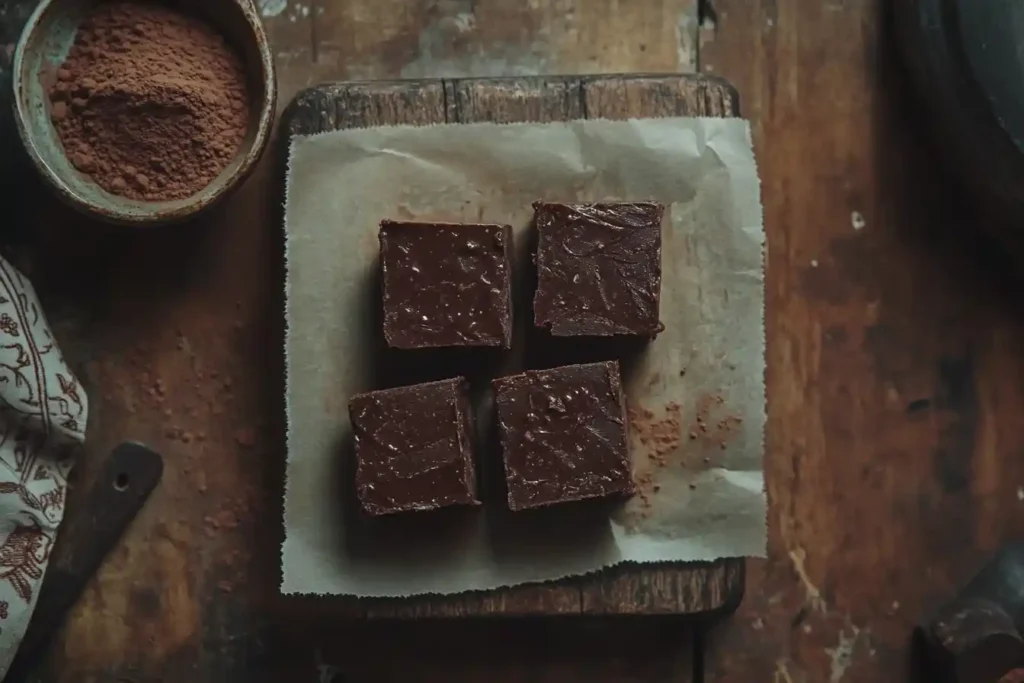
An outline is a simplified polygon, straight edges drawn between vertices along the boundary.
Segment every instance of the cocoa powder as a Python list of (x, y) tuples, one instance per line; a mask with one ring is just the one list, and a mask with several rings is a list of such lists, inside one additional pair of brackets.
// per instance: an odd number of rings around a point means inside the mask
[(247, 132), (249, 101), (242, 62), (220, 35), (200, 20), (152, 2), (113, 2), (97, 5), (81, 24), (69, 53), (50, 91), (52, 120), (71, 163), (108, 192), (135, 199), (157, 201), (187, 198), (207, 186), (232, 160)]

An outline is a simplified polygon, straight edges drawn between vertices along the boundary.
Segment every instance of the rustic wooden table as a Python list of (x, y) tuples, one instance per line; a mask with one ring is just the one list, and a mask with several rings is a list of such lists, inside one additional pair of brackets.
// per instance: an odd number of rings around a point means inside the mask
[[(769, 242), (767, 293), (769, 427), (766, 458), (770, 535), (769, 560), (748, 562), (746, 599), (736, 615), (710, 628), (669, 619), (346, 624), (320, 603), (276, 598), (279, 497), (283, 467), (280, 380), (281, 234), (273, 218), (280, 200), (267, 165), (226, 208), (199, 225), (135, 234), (88, 225), (29, 188), (33, 245), (17, 254), (36, 282), (55, 332), (91, 394), (90, 452), (77, 474), (87, 480), (93, 458), (126, 437), (148, 441), (167, 457), (165, 480), (75, 609), (49, 658), (42, 680), (53, 681), (647, 681), (905, 681), (910, 628), (928, 607), (950, 596), (1000, 542), (1024, 533), (1024, 330), (1014, 286), (996, 274), (997, 254), (974, 239), (974, 213), (942, 171), (887, 41), (886, 22), (875, 0), (437, 0), (429, 3), (406, 0), (261, 0), (280, 69), (282, 104), (303, 87), (323, 80), (562, 73), (704, 71), (734, 82), (755, 130)], [(3, 0), (0, 15), (18, 14), (15, 0)]]

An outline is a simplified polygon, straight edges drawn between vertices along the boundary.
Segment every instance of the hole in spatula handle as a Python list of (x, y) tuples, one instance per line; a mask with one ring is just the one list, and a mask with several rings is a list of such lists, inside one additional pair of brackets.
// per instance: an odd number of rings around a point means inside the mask
[(115, 478), (113, 484), (114, 488), (118, 491), (123, 491), (127, 489), (129, 484), (129, 476), (125, 473), (119, 473)]

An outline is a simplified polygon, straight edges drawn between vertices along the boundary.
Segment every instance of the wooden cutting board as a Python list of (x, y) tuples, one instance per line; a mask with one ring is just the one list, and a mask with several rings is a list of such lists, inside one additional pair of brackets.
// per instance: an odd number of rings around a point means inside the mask
[[(653, 76), (626, 75), (586, 77), (532, 77), (497, 79), (468, 79), (324, 84), (301, 92), (282, 114), (278, 165), (282, 179), (290, 136), (357, 127), (401, 124), (424, 125), (441, 123), (555, 121), (591, 118), (648, 118), (670, 116), (739, 116), (739, 101), (735, 89), (723, 80), (694, 75)], [(744, 559), (731, 559), (708, 563), (675, 563), (621, 566), (593, 575), (551, 583), (445, 597), (358, 600), (357, 612), (364, 616), (394, 618), (595, 614), (701, 614), (732, 611), (741, 602), (744, 586)], [(347, 603), (345, 612), (351, 614), (353, 605)]]

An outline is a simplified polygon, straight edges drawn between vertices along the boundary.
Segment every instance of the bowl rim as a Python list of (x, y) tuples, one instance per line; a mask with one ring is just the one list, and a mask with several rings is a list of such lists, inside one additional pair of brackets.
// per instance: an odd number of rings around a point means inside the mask
[(256, 133), (249, 148), (241, 153), (243, 158), (231, 175), (222, 182), (221, 187), (205, 199), (172, 209), (148, 211), (142, 214), (115, 207), (101, 208), (82, 195), (60, 177), (43, 157), (29, 128), (28, 113), (24, 96), (25, 82), (23, 78), (26, 46), (39, 30), (42, 18), (58, 0), (42, 0), (33, 11), (26, 23), (16, 45), (11, 65), (15, 123), (24, 149), (44, 180), (55, 190), (64, 202), (85, 214), (116, 225), (139, 227), (177, 222), (196, 216), (216, 204), (244, 181), (252, 172), (268, 145), (273, 126), (277, 97), (277, 85), (274, 61), (263, 25), (252, 0), (227, 0), (238, 8), (252, 32), (260, 58), (260, 71), (264, 92), (256, 125)]

